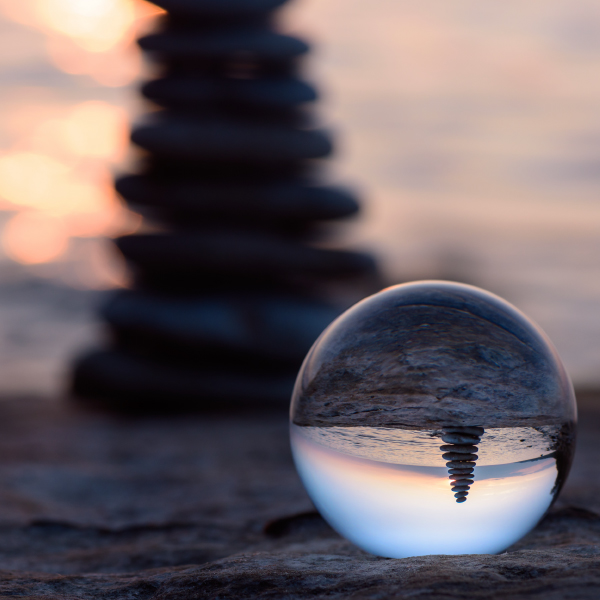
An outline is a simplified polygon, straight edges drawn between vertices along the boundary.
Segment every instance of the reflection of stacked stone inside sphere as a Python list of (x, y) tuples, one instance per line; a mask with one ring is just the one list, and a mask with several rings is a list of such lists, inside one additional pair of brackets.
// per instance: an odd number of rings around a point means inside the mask
[(117, 293), (102, 311), (113, 335), (113, 348), (85, 356), (76, 366), (74, 388), (79, 396), (100, 398), (124, 407), (238, 406), (244, 403), (286, 404), (301, 360), (323, 328), (340, 312), (323, 291), (335, 280), (363, 277), (374, 271), (372, 258), (362, 254), (316, 247), (317, 224), (355, 214), (359, 206), (350, 194), (315, 182), (316, 161), (330, 154), (332, 147), (327, 133), (311, 127), (304, 106), (317, 97), (313, 88), (297, 77), (298, 59), (309, 50), (303, 41), (274, 31), (271, 12), (286, 0), (155, 0), (167, 13), (159, 32), (139, 40), (142, 48), (154, 57), (163, 70), (159, 78), (144, 85), (143, 94), (161, 108), (133, 132), (132, 141), (147, 153), (139, 173), (119, 179), (117, 189), (130, 206), (143, 214), (150, 225), (145, 233), (118, 238), (115, 244), (134, 272), (135, 289)]
[(474, 481), (473, 474), (478, 456), (476, 453), (484, 431), (482, 427), (444, 427), (442, 433), (442, 440), (447, 443), (439, 448), (444, 452), (443, 457), (449, 470), (449, 478), (452, 483), (452, 490), (458, 504), (466, 501), (470, 488)]

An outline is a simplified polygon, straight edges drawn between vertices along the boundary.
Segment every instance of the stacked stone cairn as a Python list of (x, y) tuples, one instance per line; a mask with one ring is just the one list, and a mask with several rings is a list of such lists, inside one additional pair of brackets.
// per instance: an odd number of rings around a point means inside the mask
[(158, 31), (138, 41), (160, 68), (159, 77), (143, 86), (142, 94), (160, 108), (132, 132), (132, 140), (144, 153), (138, 173), (118, 179), (116, 188), (130, 207), (145, 217), (144, 233), (117, 238), (114, 242), (133, 272), (133, 288), (115, 293), (101, 311), (111, 333), (111, 347), (84, 355), (75, 366), (73, 386), (76, 398), (95, 400), (125, 410), (207, 409), (287, 405), (300, 362), (316, 337), (343, 308), (330, 301), (329, 289), (337, 282), (369, 281), (376, 269), (370, 255), (315, 246), (325, 221), (348, 217), (359, 210), (354, 196), (346, 191), (318, 184), (319, 162), (333, 151), (328, 133), (313, 127), (305, 106), (316, 99), (316, 91), (298, 76), (299, 61), (309, 48), (303, 41), (275, 31), (272, 12), (287, 0), (154, 0), (167, 11)]
[(442, 431), (442, 440), (447, 443), (439, 448), (443, 453), (443, 458), (448, 461), (446, 464), (452, 485), (452, 490), (458, 504), (466, 501), (471, 486), (474, 482), (474, 471), (478, 457), (476, 453), (484, 431), (483, 427), (469, 426), (462, 427), (445, 427)]

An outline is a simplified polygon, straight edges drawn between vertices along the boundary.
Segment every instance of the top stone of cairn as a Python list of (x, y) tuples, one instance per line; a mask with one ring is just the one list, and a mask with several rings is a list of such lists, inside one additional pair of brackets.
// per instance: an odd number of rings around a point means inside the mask
[(172, 14), (177, 15), (195, 17), (239, 17), (260, 15), (274, 10), (288, 1), (286, 0), (154, 0), (154, 3)]

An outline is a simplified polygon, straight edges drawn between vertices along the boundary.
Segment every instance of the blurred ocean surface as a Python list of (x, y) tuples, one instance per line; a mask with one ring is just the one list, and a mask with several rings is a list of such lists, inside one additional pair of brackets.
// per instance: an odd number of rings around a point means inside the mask
[[(391, 282), (435, 277), (477, 284), (510, 300), (543, 327), (555, 343), (577, 386), (600, 385), (600, 3), (596, 0), (506, 0), (494, 3), (475, 0), (296, 0), (283, 14), (282, 27), (312, 40), (316, 46), (307, 72), (323, 92), (318, 116), (335, 130), (339, 148), (327, 177), (357, 186), (364, 199), (363, 217), (340, 227), (335, 239), (377, 252)], [(135, 158), (127, 145), (127, 123), (144, 108), (133, 92), (145, 69), (132, 39), (150, 26), (157, 9), (139, 0), (0, 0), (0, 394), (57, 394), (63, 385), (70, 357), (102, 335), (93, 313), (105, 289), (127, 284), (124, 268), (103, 238), (139, 228), (139, 219), (121, 207), (111, 188), (111, 175)]]

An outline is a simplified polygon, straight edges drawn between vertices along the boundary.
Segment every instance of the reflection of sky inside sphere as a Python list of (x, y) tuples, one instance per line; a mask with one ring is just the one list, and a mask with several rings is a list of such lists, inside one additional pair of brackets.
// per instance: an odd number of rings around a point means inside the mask
[(316, 443), (304, 436), (302, 427), (291, 426), (292, 447), (297, 468), (309, 495), (325, 519), (341, 534), (360, 547), (372, 553), (395, 558), (426, 554), (451, 554), (496, 553), (503, 550), (526, 534), (538, 521), (550, 505), (553, 497), (551, 492), (557, 476), (556, 461), (552, 457), (528, 462), (476, 467), (475, 480), (465, 504), (456, 504), (452, 496), (445, 467), (408, 466), (352, 457)]

